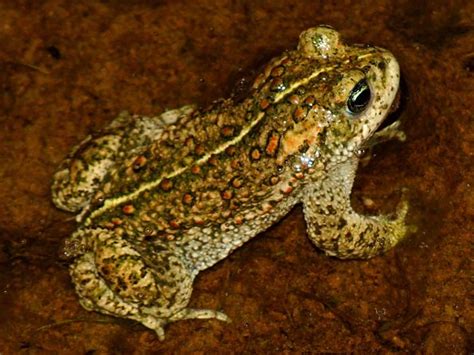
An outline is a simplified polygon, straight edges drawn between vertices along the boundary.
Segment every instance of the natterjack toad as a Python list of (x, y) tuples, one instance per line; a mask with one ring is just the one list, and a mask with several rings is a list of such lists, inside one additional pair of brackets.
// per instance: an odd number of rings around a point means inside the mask
[(256, 79), (247, 98), (237, 103), (230, 99), (217, 101), (209, 108), (201, 110), (188, 106), (166, 112), (154, 118), (122, 114), (99, 134), (84, 140), (65, 161), (55, 175), (52, 190), (54, 203), (60, 208), (79, 213), (80, 228), (66, 241), (65, 253), (74, 259), (70, 272), (82, 305), (87, 309), (135, 320), (152, 329), (164, 339), (164, 324), (182, 319), (199, 318), (229, 319), (225, 314), (212, 310), (187, 308), (194, 279), (199, 272), (212, 266), (284, 216), (295, 204), (302, 203), (309, 237), (315, 245), (327, 254), (341, 258), (368, 258), (390, 249), (405, 236), (407, 204), (403, 198), (395, 218), (359, 215), (351, 209), (350, 196), (360, 150), (392, 137), (405, 138), (396, 123), (377, 131), (390, 109), (399, 86), (399, 66), (390, 52), (377, 47), (344, 45), (336, 31), (327, 27), (316, 27), (302, 33), (296, 50), (288, 51), (273, 59)]

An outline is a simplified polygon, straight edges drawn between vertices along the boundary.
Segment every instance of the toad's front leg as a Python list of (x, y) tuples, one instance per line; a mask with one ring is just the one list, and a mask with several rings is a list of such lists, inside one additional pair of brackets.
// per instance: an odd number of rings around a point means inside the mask
[(352, 208), (350, 202), (350, 195), (357, 166), (357, 160), (354, 158), (334, 168), (323, 182), (317, 185), (309, 185), (303, 199), (304, 214), (307, 224), (308, 234), (313, 243), (327, 254), (341, 258), (369, 258), (379, 254), (391, 248), (407, 235), (407, 229), (405, 218), (408, 208), (408, 202), (403, 195), (394, 219), (387, 216), (366, 216), (356, 213)]

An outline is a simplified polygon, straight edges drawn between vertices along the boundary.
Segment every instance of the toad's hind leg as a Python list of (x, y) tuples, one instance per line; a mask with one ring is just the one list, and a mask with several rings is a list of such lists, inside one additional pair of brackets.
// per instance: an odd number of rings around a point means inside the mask
[(386, 216), (366, 216), (355, 213), (350, 204), (350, 195), (357, 165), (355, 158), (336, 167), (320, 185), (316, 187), (308, 186), (303, 202), (305, 219), (307, 223), (308, 234), (313, 243), (328, 254), (341, 258), (369, 258), (379, 254), (391, 248), (407, 235), (408, 228), (405, 222), (405, 217), (409, 206), (404, 195), (393, 219)]
[(171, 245), (133, 243), (129, 240), (115, 234), (109, 230), (95, 229), (86, 229), (75, 232), (74, 238), (83, 242), (82, 254), (77, 254), (74, 262), (71, 266), (70, 271), (76, 290), (80, 297), (80, 301), (84, 308), (119, 317), (135, 320), (155, 331), (160, 339), (164, 339), (164, 326), (168, 323), (180, 320), (193, 318), (204, 319), (215, 318), (219, 320), (228, 321), (227, 316), (222, 313), (212, 310), (191, 309), (187, 307), (192, 291), (192, 284), (195, 275), (189, 269), (179, 251), (172, 249)]
[(134, 116), (124, 112), (111, 122), (104, 130), (93, 136), (89, 136), (77, 146), (73, 150), (62, 163), (53, 178), (52, 191), (52, 198), (57, 207), (72, 212), (77, 212), (87, 206), (107, 173), (122, 161), (160, 137), (163, 129), (170, 125), (176, 124), (184, 117), (189, 117), (194, 110), (194, 106), (184, 106), (178, 109), (167, 111), (160, 115), (155, 117)]

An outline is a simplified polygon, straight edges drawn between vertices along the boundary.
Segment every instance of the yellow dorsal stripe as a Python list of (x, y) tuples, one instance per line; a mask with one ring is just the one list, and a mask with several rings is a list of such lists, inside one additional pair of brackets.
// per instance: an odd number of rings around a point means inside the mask
[[(233, 139), (222, 144), (215, 149), (215, 150), (208, 153), (191, 165), (178, 169), (169, 174), (147, 183), (142, 184), (138, 189), (128, 194), (120, 196), (116, 198), (108, 199), (105, 201), (104, 205), (92, 212), (85, 221), (85, 224), (88, 225), (92, 219), (108, 210), (113, 208), (127, 201), (132, 200), (144, 191), (150, 190), (156, 187), (165, 179), (170, 179), (179, 175), (186, 171), (193, 165), (201, 165), (207, 162), (209, 158), (213, 155), (222, 153), (227, 148), (242, 140), (245, 135), (262, 120), (265, 115), (265, 112), (259, 112), (256, 118), (241, 130), (240, 134)], [(333, 65), (317, 71), (315, 71), (309, 76), (301, 80), (294, 83), (284, 90), (275, 95), (273, 104), (280, 102), (284, 97), (299, 87), (306, 84), (321, 73), (331, 71), (337, 67)], [(367, 54), (358, 58), (361, 58), (372, 55), (371, 54)], [(350, 61), (348, 60), (343, 62), (346, 63)]]

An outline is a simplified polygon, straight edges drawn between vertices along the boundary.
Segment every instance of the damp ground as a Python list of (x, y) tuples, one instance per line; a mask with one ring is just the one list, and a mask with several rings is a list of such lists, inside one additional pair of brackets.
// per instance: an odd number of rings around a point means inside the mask
[[(72, 1), (63, 0), (23, 1), (4, 0), (0, 2), (0, 201), (0, 353), (58, 353), (235, 352), (412, 352), (458, 354), (474, 351), (473, 263), (474, 185), (474, 3), (469, 1), (432, 1), (423, 3), (408, 1), (321, 2), (313, 1), (127, 1)], [(281, 51), (295, 46), (300, 31), (319, 24), (329, 24), (342, 33), (349, 43), (368, 43), (390, 49), (399, 60), (403, 76), (401, 116), (407, 137), (406, 143), (392, 142), (377, 146), (368, 165), (359, 170), (353, 194), (353, 205), (360, 211), (373, 214), (394, 211), (403, 186), (409, 189), (410, 209), (408, 220), (418, 230), (393, 250), (369, 261), (342, 261), (323, 255), (307, 239), (301, 207), (295, 208), (286, 218), (198, 277), (190, 305), (223, 310), (231, 317), (232, 323), (192, 320), (168, 325), (165, 342), (159, 342), (153, 333), (137, 323), (85, 311), (79, 304), (68, 275), (67, 262), (60, 257), (61, 242), (77, 227), (72, 216), (53, 207), (49, 191), (53, 172), (72, 147), (89, 134), (102, 128), (122, 110), (149, 115), (190, 103), (206, 105), (237, 90), (242, 92), (259, 67)]]

